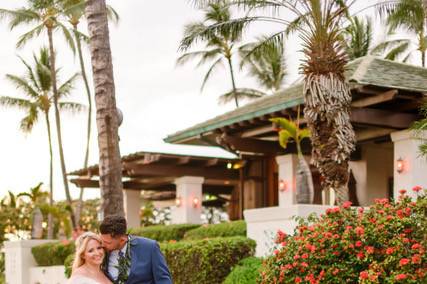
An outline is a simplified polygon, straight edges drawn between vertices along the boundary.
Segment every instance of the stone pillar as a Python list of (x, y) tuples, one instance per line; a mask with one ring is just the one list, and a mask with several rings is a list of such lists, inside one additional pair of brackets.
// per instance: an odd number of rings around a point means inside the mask
[[(394, 144), (394, 196), (395, 198), (399, 196), (399, 190), (406, 189), (409, 195), (414, 196), (416, 195), (411, 189), (415, 186), (420, 186), (427, 189), (427, 161), (425, 157), (420, 156), (419, 147), (424, 141), (414, 137), (413, 131), (407, 130), (396, 132), (391, 133), (391, 137)], [(403, 166), (403, 170), (400, 174), (397, 170), (397, 160), (402, 158)], [(427, 132), (423, 134), (427, 138)]]
[[(186, 223), (193, 224), (199, 224), (203, 221), (201, 220), (202, 206), (201, 207), (202, 200), (202, 186), (204, 181), (203, 177), (184, 176), (176, 179), (175, 181), (176, 187), (176, 192), (177, 204), (172, 208), (171, 213), (171, 223), (176, 224)], [(193, 202), (195, 201), (199, 202), (196, 204)]]
[(279, 195), (279, 207), (285, 207), (296, 204), (296, 179), (298, 159), (297, 155), (293, 154), (286, 155), (275, 157), (278, 165), (278, 169), (279, 189), (278, 187)]
[(141, 199), (140, 201), (141, 192), (138, 190), (124, 190), (124, 207), (125, 215), (127, 222), (128, 228), (135, 228), (140, 227), (140, 217)]
[(7, 241), (4, 243), (5, 261), (5, 270), (6, 284), (26, 284), (30, 283), (30, 268), (38, 266), (35, 261), (31, 252), (32, 247), (46, 243), (52, 242), (55, 240), (21, 240), (17, 241)]

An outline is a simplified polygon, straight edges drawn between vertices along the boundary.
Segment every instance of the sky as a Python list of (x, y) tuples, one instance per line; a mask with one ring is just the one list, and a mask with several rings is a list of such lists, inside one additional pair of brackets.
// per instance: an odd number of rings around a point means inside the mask
[[(203, 147), (178, 146), (164, 143), (162, 139), (168, 135), (233, 109), (234, 105), (217, 105), (217, 96), (230, 90), (230, 82), (225, 69), (212, 77), (201, 95), (200, 86), (207, 68), (195, 69), (195, 65), (190, 63), (183, 67), (176, 67), (175, 62), (179, 55), (178, 48), (185, 24), (200, 19), (203, 14), (189, 4), (189, 0), (137, 0), (115, 1), (106, 1), (115, 8), (121, 19), (118, 24), (110, 24), (110, 37), (113, 60), (117, 105), (124, 114), (123, 123), (119, 130), (121, 155), (125, 155), (138, 151), (159, 151), (189, 154), (230, 156), (227, 152), (220, 149), (210, 149)], [(49, 160), (46, 127), (42, 119), (29, 135), (22, 133), (19, 128), (19, 122), (24, 114), (18, 110), (1, 108), (0, 113), (0, 198), (9, 190), (16, 192), (27, 191), (41, 181), (48, 190)], [(4, 79), (6, 74), (22, 75), (25, 70), (19, 60), (18, 55), (31, 62), (33, 54), (48, 40), (44, 37), (34, 40), (22, 49), (16, 49), (15, 45), (19, 36), (29, 28), (21, 28), (10, 31), (5, 22), (0, 22), (0, 96), (23, 96), (11, 84)], [(86, 136), (86, 114), (62, 114), (63, 138), (67, 172), (82, 168), (84, 156)], [(63, 81), (78, 70), (78, 62), (60, 36), (56, 36), (57, 67), (61, 67), (60, 81)], [(298, 65), (301, 57), (296, 39), (289, 39), (286, 45), (288, 71), (287, 84), (291, 83), (298, 78)], [(64, 194), (56, 143), (53, 148), (55, 157), (54, 166), (54, 199), (64, 199)], [(98, 151), (96, 137), (96, 126), (94, 122), (90, 152), (90, 164), (98, 164)], [(262, 32), (273, 32), (276, 27), (259, 25), (243, 38), (247, 41), (252, 40)], [(244, 87), (257, 87), (244, 71), (237, 73), (237, 85)], [(84, 103), (86, 95), (81, 83), (79, 83), (69, 100)], [(2, 0), (0, 7), (12, 9), (25, 5), (25, 0)], [(86, 189), (85, 198), (99, 197), (99, 189)], [(86, 65), (90, 67), (88, 49), (84, 48)], [(71, 190), (74, 197), (78, 197), (78, 189), (72, 185)], [(53, 133), (54, 141), (57, 133)]]

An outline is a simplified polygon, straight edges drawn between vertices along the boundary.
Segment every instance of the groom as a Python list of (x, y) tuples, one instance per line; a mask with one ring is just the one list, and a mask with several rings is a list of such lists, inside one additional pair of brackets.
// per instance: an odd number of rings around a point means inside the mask
[(103, 245), (107, 251), (107, 254), (103, 265), (103, 269), (106, 275), (116, 284), (172, 284), (172, 279), (165, 260), (156, 241), (149, 239), (128, 235), (126, 234), (127, 230), (127, 225), (124, 217), (117, 215), (111, 215), (105, 217), (100, 226), (100, 232)]

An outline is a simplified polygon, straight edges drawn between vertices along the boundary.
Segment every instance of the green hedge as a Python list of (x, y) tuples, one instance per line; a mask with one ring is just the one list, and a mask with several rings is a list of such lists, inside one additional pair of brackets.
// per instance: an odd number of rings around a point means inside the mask
[(257, 279), (260, 273), (259, 271), (262, 265), (262, 259), (254, 257), (244, 258), (238, 265), (234, 267), (223, 283), (224, 284), (257, 284)]
[(220, 237), (224, 237), (241, 236), (246, 237), (246, 225), (245, 221), (236, 221), (232, 222), (228, 222), (217, 224), (209, 225), (205, 225), (187, 232), (184, 237), (185, 240), (192, 240), (210, 238)]
[(191, 224), (177, 224), (175, 225), (159, 225), (151, 226), (136, 228), (129, 229), (130, 234), (147, 238), (153, 239), (159, 242), (174, 240), (178, 241), (182, 239), (187, 231), (194, 229), (199, 227), (201, 225)]
[(231, 238), (220, 238), (203, 240), (189, 241), (184, 241), (173, 243), (167, 243), (161, 244), (161, 249), (164, 254), (172, 275), (175, 284), (186, 284), (190, 283), (207, 284), (221, 284), (233, 267), (241, 260), (254, 254), (256, 244), (255, 241), (241, 237), (233, 237)]
[(39, 266), (46, 266), (63, 265), (66, 259), (69, 255), (74, 253), (75, 247), (74, 243), (72, 242), (66, 244), (59, 242), (54, 242), (52, 243), (48, 243), (33, 247), (32, 249), (32, 253), (36, 261)]
[(64, 272), (66, 277), (69, 278), (71, 275), (73, 262), (74, 260), (74, 254), (70, 254), (65, 260), (64, 262), (65, 270)]

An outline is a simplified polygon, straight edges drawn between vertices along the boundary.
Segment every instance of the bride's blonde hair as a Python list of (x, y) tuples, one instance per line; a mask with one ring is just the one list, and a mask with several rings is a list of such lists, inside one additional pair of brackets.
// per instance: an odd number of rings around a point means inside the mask
[(73, 265), (72, 266), (72, 271), (74, 271), (85, 263), (84, 256), (85, 251), (87, 247), (88, 242), (91, 240), (95, 240), (99, 242), (100, 243), (102, 243), (102, 241), (98, 234), (92, 233), (94, 232), (85, 232), (77, 238), (76, 243), (76, 248)]

